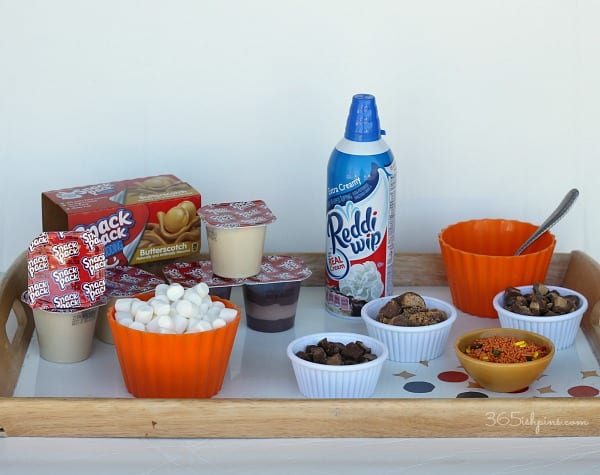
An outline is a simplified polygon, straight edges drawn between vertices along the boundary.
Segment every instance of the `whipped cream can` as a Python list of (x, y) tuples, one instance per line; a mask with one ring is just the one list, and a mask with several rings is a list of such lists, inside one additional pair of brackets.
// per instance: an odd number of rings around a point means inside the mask
[(353, 97), (344, 137), (336, 146), (329, 159), (327, 177), (326, 262), (326, 310), (337, 317), (360, 318), (361, 307), (368, 301), (391, 294), (393, 290), (394, 226), (395, 219), (396, 165), (390, 148), (381, 137), (385, 132), (380, 129), (377, 108), (374, 96), (367, 94), (358, 94)]

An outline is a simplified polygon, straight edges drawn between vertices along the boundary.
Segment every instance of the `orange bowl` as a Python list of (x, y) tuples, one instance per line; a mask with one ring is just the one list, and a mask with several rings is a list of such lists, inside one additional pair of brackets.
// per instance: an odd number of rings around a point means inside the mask
[(534, 224), (504, 219), (480, 219), (455, 223), (443, 229), (439, 235), (439, 243), (448, 282), (454, 305), (464, 312), (481, 317), (498, 318), (492, 302), (495, 295), (509, 286), (527, 285), (537, 281), (544, 283), (556, 243), (555, 236), (547, 231), (520, 256), (513, 256), (517, 249), (538, 228)]
[[(238, 315), (224, 327), (203, 332), (183, 334), (161, 334), (131, 329), (115, 321), (115, 306), (110, 307), (107, 312), (107, 318), (112, 334), (124, 381), (129, 392), (136, 397), (169, 398), (210, 398), (220, 391), (225, 375), (240, 319), (240, 309), (230, 301), (211, 295), (213, 301), (222, 301), (226, 307), (236, 309)], [(148, 293), (136, 297), (145, 300), (150, 299), (154, 294)]]

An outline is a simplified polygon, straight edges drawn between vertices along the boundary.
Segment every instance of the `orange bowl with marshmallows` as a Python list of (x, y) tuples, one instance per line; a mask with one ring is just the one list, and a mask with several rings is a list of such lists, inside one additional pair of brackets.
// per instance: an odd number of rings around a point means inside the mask
[[(231, 302), (212, 295), (211, 301), (222, 302), (225, 308), (234, 309), (236, 313), (235, 317), (222, 327), (193, 333), (165, 334), (131, 328), (117, 321), (115, 306), (109, 308), (106, 317), (111, 330), (124, 381), (129, 392), (136, 397), (161, 398), (209, 398), (219, 393), (224, 380), (240, 320), (240, 309)], [(137, 296), (141, 300), (149, 301), (153, 296), (153, 292)]]

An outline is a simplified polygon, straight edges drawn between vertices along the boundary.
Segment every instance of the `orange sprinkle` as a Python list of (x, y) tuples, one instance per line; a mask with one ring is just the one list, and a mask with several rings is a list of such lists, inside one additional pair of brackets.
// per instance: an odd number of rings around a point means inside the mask
[(548, 353), (545, 346), (539, 346), (532, 342), (520, 340), (513, 337), (494, 336), (492, 337), (476, 339), (465, 349), (465, 353), (471, 357), (485, 361), (503, 363), (515, 363), (531, 361), (543, 357)]

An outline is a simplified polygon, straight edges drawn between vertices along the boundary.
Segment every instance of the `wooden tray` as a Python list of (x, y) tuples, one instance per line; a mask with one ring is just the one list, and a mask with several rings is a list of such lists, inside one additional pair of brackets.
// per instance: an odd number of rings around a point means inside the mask
[[(398, 399), (322, 400), (292, 399), (173, 399), (12, 397), (34, 328), (31, 310), (19, 300), (27, 282), (25, 254), (13, 263), (0, 282), (0, 436), (79, 437), (254, 438), (305, 437), (501, 437), (600, 436), (600, 398), (538, 398), (438, 399), (422, 397)], [(582, 329), (596, 358), (600, 362), (600, 266), (583, 252), (574, 251), (568, 254), (555, 254), (546, 280), (548, 284), (567, 286), (584, 294), (591, 303), (582, 323)], [(435, 254), (397, 254), (394, 267), (395, 286), (447, 286), (441, 255)], [(296, 254), (313, 269), (313, 275), (304, 285), (321, 286), (324, 273), (323, 254)], [(11, 314), (16, 318), (17, 328), (11, 342), (7, 336), (6, 325)], [(533, 430), (532, 424), (538, 424), (542, 430)], [(531, 415), (526, 421), (523, 414)]]

